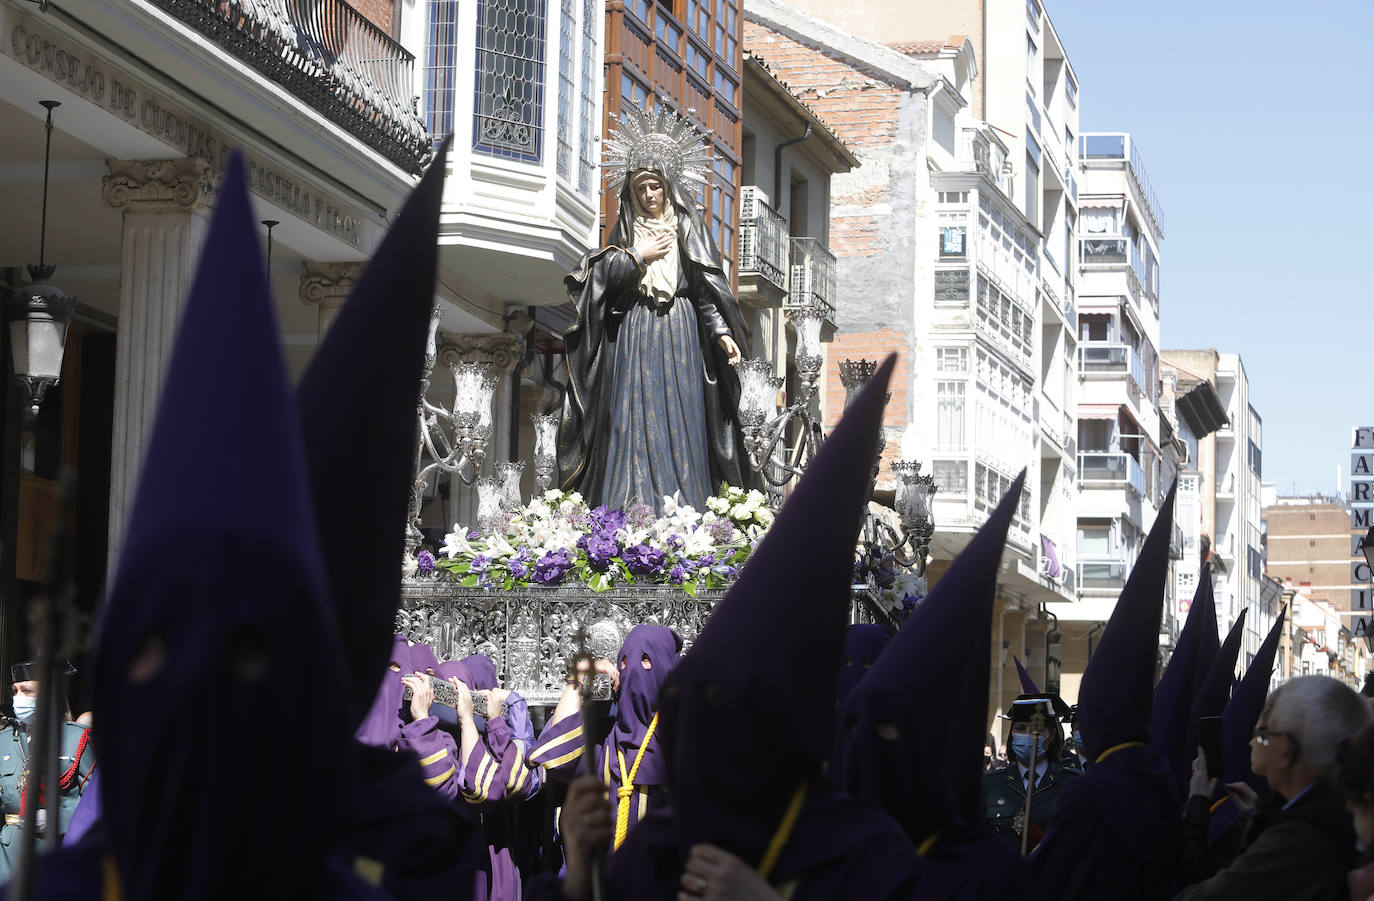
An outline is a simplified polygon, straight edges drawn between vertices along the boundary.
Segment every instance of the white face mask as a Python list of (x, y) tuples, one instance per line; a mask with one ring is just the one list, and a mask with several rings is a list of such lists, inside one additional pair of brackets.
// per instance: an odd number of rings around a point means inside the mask
[(36, 710), (36, 697), (30, 695), (18, 694), (13, 697), (13, 706), (16, 717), (22, 722), (27, 725), (31, 720)]

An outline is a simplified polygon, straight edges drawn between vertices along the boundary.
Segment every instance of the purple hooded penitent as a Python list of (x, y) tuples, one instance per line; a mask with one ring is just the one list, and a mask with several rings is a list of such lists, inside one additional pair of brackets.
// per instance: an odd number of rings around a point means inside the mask
[(373, 697), (393, 633), (400, 588), (398, 566), (403, 553), (406, 519), (413, 483), (416, 440), (416, 401), (421, 385), (434, 298), (438, 248), (438, 226), (450, 137), (439, 149), (427, 173), (403, 207), (316, 350), (295, 392), (306, 450), (320, 542), (340, 563), (329, 568), (330, 592), (343, 632), (350, 688), (360, 719)]
[(838, 702), (842, 704), (877, 660), (880, 654), (892, 640), (892, 632), (886, 627), (878, 624), (861, 623), (848, 626), (845, 639), (844, 660), (839, 679)]
[[(449, 145), (446, 139), (419, 184), (401, 208), (315, 352), (294, 394), (308, 460), (316, 526), (322, 544), (338, 561), (328, 569), (330, 599), (340, 626), (347, 667), (343, 693), (352, 700), (351, 723), (359, 724), (365, 760), (364, 778), (339, 794), (352, 800), (348, 832), (356, 852), (384, 865), (384, 888), (402, 894), (431, 892), (466, 897), (470, 891), (470, 862), (480, 850), (474, 829), (423, 781), (440, 763), (422, 769), (409, 754), (392, 754), (390, 747), (403, 741), (423, 759), (435, 754), (443, 738), (390, 721), (399, 707), (400, 675), (388, 672), (388, 645), (393, 645), (405, 520), (414, 475), (415, 413), (434, 301), (439, 217)], [(377, 698), (379, 681), (388, 698)]]
[(1223, 712), (1224, 777), (1226, 781), (1245, 781), (1253, 784), (1260, 780), (1250, 770), (1249, 742), (1267, 698), (1278, 645), (1285, 626), (1287, 609), (1286, 605), (1279, 609), (1275, 622), (1232, 695)]
[(757, 868), (793, 800), (801, 797), (800, 813), (769, 877), (776, 885), (806, 873), (792, 898), (898, 897), (913, 885), (917, 866), (914, 847), (891, 818), (846, 796), (822, 777), (820, 768), (834, 747), (836, 694), (849, 607), (853, 559), (890, 376), (896, 356), (887, 359), (821, 447), (773, 525), (662, 689), (658, 730), (672, 799), (671, 816), (649, 816), (610, 859), (610, 876), (616, 890), (625, 898), (675, 897), (684, 860), (695, 843), (712, 842)]
[(1023, 694), (1041, 694), (1041, 691), (1020, 660), (1016, 655), (1012, 655), (1016, 667)]
[[(354, 736), (365, 745), (389, 749), (394, 748), (402, 723), (400, 712), (403, 692), (402, 675), (409, 672), (409, 644), (404, 635), (394, 635), (390, 658), (379, 688), (367, 713)], [(400, 670), (392, 671), (390, 665), (397, 665)]]
[(1061, 901), (1156, 899), (1169, 897), (1180, 837), (1180, 811), (1173, 789), (1172, 767), (1164, 757), (1149, 747), (1155, 666), (1173, 520), (1175, 485), (1165, 499), (1112, 614), (1085, 669), (1079, 693), (1078, 723), (1088, 764), (1085, 774), (1063, 787), (1057, 810), (1045, 837), (1030, 858), (1036, 897)]
[(1024, 486), (1024, 470), (994, 512), (929, 593), (841, 708), (841, 731), (831, 773), (853, 796), (886, 810), (905, 830), (912, 843), (925, 848), (920, 874), (920, 897), (950, 899), (1014, 896), (1028, 885), (1028, 872), (1017, 852), (982, 823), (982, 747), (986, 739), (992, 614), (1006, 535)]
[(460, 661), (467, 669), (473, 680), (468, 687), (478, 690), (489, 690), (498, 687), (496, 666), (489, 656), (481, 654), (475, 654), (464, 658)]
[(1195, 699), (1211, 663), (1210, 658), (1203, 664), (1207, 643), (1204, 636), (1209, 629), (1215, 635), (1215, 609), (1213, 601), (1210, 564), (1204, 564), (1184, 626), (1180, 633), (1174, 650), (1155, 690), (1150, 728), (1151, 746), (1169, 761), (1174, 774), (1175, 789), (1181, 802), (1188, 780), (1193, 751), (1187, 743), (1196, 741), (1196, 725), (1190, 722)]
[(432, 674), (436, 673), (439, 662), (435, 653), (429, 645), (419, 642), (415, 642), (410, 647), (410, 660), (411, 672), (427, 673)]
[[(617, 718), (605, 747), (618, 750), (624, 755), (627, 768), (632, 767), (651, 721), (657, 712), (661, 686), (679, 662), (682, 640), (673, 630), (662, 626), (643, 624), (632, 629), (623, 643), (617, 664), (620, 668), (620, 685)], [(660, 738), (655, 737), (646, 747), (634, 780), (635, 786), (667, 785), (668, 779)], [(618, 755), (611, 750), (609, 766), (617, 782), (624, 783)], [(653, 668), (645, 670), (643, 662), (646, 658)]]
[[(341, 837), (339, 788), (356, 774), (350, 696), (316, 687), (345, 682), (345, 665), (320, 553), (300, 436), (241, 157), (235, 153), (228, 162), (201, 259), (175, 341), (114, 576), (99, 620), (93, 696), (102, 779), (103, 839), (46, 856), (40, 885), (45, 896), (101, 896), (99, 881), (79, 889), (70, 882), (101, 871), (67, 855), (103, 855), (127, 898), (232, 899), (270, 891), (282, 897), (367, 897), (371, 893), (337, 849)], [(252, 772), (252, 790), (239, 779), (212, 776)]]
[(1244, 624), (1248, 612), (1248, 608), (1242, 610), (1230, 630), (1200, 687), (1195, 699), (1191, 718), (1195, 721), (1201, 717), (1221, 716), (1228, 702), (1235, 679), (1235, 668), (1244, 634)]

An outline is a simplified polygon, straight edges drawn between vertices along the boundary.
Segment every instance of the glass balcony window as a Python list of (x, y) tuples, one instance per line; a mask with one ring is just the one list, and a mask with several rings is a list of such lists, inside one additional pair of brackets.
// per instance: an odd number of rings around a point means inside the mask
[(474, 149), (494, 156), (536, 163), (542, 158), (544, 60), (545, 56), (545, 28), (543, 0), (480, 0), (477, 8), (478, 26), (474, 136)]
[(1086, 375), (1094, 373), (1120, 373), (1128, 376), (1132, 385), (1133, 394), (1136, 400), (1143, 396), (1153, 400), (1153, 393), (1150, 389), (1151, 384), (1140, 356), (1128, 345), (1085, 342), (1079, 346), (1079, 373)]
[(1118, 592), (1124, 587), (1130, 568), (1124, 561), (1102, 560), (1085, 561), (1081, 560), (1077, 563), (1078, 587), (1084, 590), (1107, 590)]
[(1144, 470), (1136, 460), (1128, 454), (1117, 452), (1079, 452), (1078, 457), (1079, 481), (1081, 486), (1087, 488), (1116, 487), (1130, 487), (1139, 497), (1144, 497), (1146, 491)]

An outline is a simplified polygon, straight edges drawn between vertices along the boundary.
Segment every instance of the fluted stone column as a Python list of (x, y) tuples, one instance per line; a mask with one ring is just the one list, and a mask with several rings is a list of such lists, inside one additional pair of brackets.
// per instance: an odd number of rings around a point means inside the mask
[(300, 298), (305, 304), (316, 306), (318, 311), (318, 337), (322, 340), (333, 319), (348, 297), (362, 268), (362, 264), (355, 262), (331, 263), (305, 262), (300, 284)]
[(213, 196), (210, 165), (197, 157), (177, 160), (107, 161), (110, 172), (102, 181), (102, 196), (107, 206), (123, 213), (119, 311), (116, 339), (116, 375), (112, 454), (109, 555), (112, 567), (117, 559), (126, 520), (132, 505), (146, 439), (159, 402), (165, 370), (207, 231)]

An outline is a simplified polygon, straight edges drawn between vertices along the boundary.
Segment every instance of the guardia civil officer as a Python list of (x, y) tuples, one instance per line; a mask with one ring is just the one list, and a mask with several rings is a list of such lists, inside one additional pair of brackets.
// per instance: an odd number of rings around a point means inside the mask
[[(46, 790), (40, 785), (41, 775), (30, 766), (32, 737), (30, 730), (34, 723), (40, 687), (36, 660), (12, 665), (12, 690), (14, 717), (5, 719), (0, 732), (0, 802), (5, 818), (0, 833), (0, 884), (9, 879), (20, 852), (23, 816), (29, 804), (41, 804)], [(74, 721), (64, 702), (58, 767), (60, 799), (58, 833), (63, 834), (95, 768), (96, 756), (90, 745), (90, 732), (88, 726)], [(41, 805), (37, 812), (39, 837), (47, 835), (46, 811)], [(68, 675), (76, 671), (66, 664)]]

